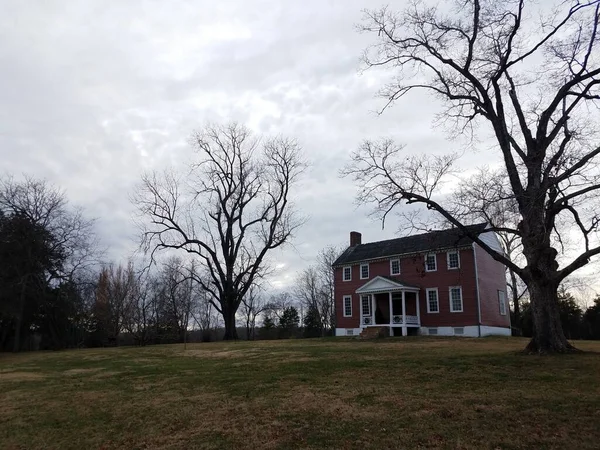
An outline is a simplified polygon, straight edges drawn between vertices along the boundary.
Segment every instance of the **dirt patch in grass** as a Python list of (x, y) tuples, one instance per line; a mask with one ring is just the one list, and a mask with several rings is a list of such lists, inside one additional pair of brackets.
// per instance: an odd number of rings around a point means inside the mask
[(37, 373), (27, 372), (14, 371), (10, 372), (4, 372), (0, 373), (0, 381), (13, 381), (11, 382), (27, 381), (40, 380), (46, 378), (43, 374)]
[(125, 373), (121, 371), (103, 371), (99, 373), (98, 373), (91, 377), (90, 378), (90, 379), (97, 380), (104, 379), (119, 375), (123, 373)]
[(241, 350), (227, 350), (217, 351), (195, 350), (186, 350), (181, 354), (188, 357), (211, 358), (219, 358), (226, 359), (243, 357), (254, 356), (253, 352), (245, 352)]
[(69, 369), (63, 372), (64, 375), (68, 375), (72, 376), (74, 375), (89, 374), (97, 372), (102, 370), (102, 368), (75, 368), (73, 369)]

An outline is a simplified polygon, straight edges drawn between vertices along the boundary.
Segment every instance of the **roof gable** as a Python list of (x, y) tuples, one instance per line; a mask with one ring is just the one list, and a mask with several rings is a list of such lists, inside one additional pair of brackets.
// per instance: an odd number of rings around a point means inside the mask
[(369, 281), (355, 291), (357, 292), (355, 293), (362, 294), (380, 292), (384, 292), (404, 290), (419, 290), (419, 288), (415, 286), (404, 284), (399, 281), (386, 277), (378, 276), (373, 279)]
[[(430, 251), (470, 246), (473, 241), (461, 230), (457, 228), (450, 229), (393, 239), (382, 241), (363, 244), (352, 247), (348, 247), (340, 257), (334, 262), (333, 266), (387, 257), (418, 253), (424, 253)], [(487, 224), (482, 223), (468, 226), (469, 231), (479, 234), (485, 232)]]

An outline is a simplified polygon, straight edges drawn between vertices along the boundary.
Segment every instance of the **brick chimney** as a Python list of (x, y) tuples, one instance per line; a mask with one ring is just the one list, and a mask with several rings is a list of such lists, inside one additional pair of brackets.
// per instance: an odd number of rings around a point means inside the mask
[(362, 237), (361, 233), (355, 231), (351, 231), (353, 232), (350, 232), (350, 246), (353, 247), (361, 244), (362, 242)]

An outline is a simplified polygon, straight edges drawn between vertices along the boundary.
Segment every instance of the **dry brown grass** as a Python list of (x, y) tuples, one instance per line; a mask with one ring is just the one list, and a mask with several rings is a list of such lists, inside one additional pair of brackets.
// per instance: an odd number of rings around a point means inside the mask
[[(0, 357), (0, 448), (112, 449), (337, 448), (351, 449), (388, 448), (596, 448), (600, 438), (600, 355), (591, 353), (558, 357), (536, 357), (519, 354), (525, 341), (517, 339), (391, 339), (376, 341), (320, 340), (201, 344), (130, 348), (85, 350)], [(600, 350), (600, 343), (580, 342), (577, 346), (588, 351)]]

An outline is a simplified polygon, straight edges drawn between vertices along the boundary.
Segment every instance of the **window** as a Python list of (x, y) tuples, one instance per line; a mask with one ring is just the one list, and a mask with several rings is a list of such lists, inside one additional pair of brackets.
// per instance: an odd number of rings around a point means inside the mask
[(455, 327), (454, 330), (454, 335), (464, 335), (464, 327)]
[(370, 295), (362, 295), (361, 298), (361, 302), (362, 312), (363, 316), (370, 316), (371, 314), (371, 302)]
[(390, 274), (392, 275), (396, 275), (400, 274), (400, 259), (390, 260)]
[(353, 336), (354, 334), (354, 330), (352, 329), (347, 329), (346, 331), (346, 335), (349, 336)]
[(450, 287), (449, 291), (450, 297), (450, 312), (463, 312), (462, 287)]
[(349, 266), (347, 266), (343, 268), (343, 281), (351, 281), (351, 267)]
[(352, 315), (352, 297), (350, 296), (345, 296), (343, 297), (344, 305), (344, 317), (351, 317)]
[(360, 279), (368, 279), (369, 277), (369, 264), (367, 263), (360, 265)]
[(438, 335), (438, 329), (436, 328), (429, 328), (428, 331), (428, 335)]
[(425, 266), (426, 272), (436, 271), (437, 269), (436, 256), (435, 254), (428, 254), (427, 256), (426, 254)]
[(503, 315), (503, 316), (507, 314), (506, 307), (506, 303), (505, 292), (503, 291), (498, 291), (499, 310), (501, 315)]
[(437, 313), (439, 312), (439, 308), (438, 289), (436, 288), (428, 288), (427, 290), (426, 288), (427, 304), (427, 312), (430, 313)]
[(460, 261), (459, 252), (457, 251), (447, 252), (447, 261), (448, 269), (456, 269), (460, 268)]

